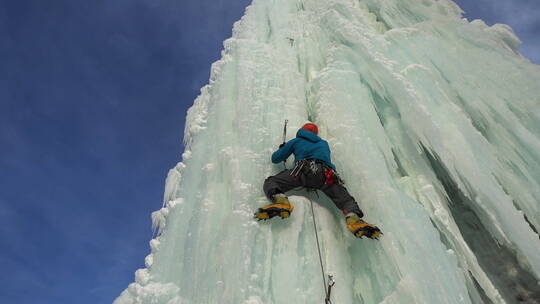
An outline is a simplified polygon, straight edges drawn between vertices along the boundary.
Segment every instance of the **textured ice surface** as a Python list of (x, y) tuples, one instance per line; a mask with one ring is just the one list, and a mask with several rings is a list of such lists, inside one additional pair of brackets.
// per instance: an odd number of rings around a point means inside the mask
[[(448, 0), (255, 0), (234, 28), (232, 38), (225, 41), (221, 60), (213, 64), (210, 83), (204, 87), (188, 114), (185, 131), (186, 150), (181, 163), (170, 171), (166, 185), (163, 208), (152, 215), (159, 236), (151, 241), (145, 269), (138, 270), (134, 281), (114, 303), (240, 303), (244, 304), (323, 303), (324, 294), (308, 200), (314, 201), (326, 272), (336, 276), (333, 303), (540, 303), (540, 239), (535, 229), (540, 227), (540, 69), (516, 52), (520, 42), (507, 25), (486, 26), (480, 19), (470, 22), (462, 18), (460, 8)], [(378, 224), (385, 234), (380, 241), (357, 240), (346, 230), (341, 213), (325, 198), (302, 192), (293, 193), (291, 200), (296, 207), (290, 219), (258, 223), (251, 218), (254, 211), (266, 202), (261, 189), (264, 178), (281, 170), (283, 165), (270, 165), (270, 155), (281, 140), (283, 119), (289, 119), (289, 140), (300, 125), (310, 120), (318, 124), (320, 135), (330, 142), (335, 164), (369, 221)]]

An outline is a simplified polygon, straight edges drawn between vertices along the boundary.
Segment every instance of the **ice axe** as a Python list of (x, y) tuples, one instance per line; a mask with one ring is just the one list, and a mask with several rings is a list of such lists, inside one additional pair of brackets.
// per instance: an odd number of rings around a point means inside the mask
[(283, 133), (283, 143), (284, 145), (286, 141), (286, 137), (287, 127), (288, 121), (289, 120), (285, 119)]
[[(286, 140), (286, 136), (288, 120), (286, 119), (285, 119), (283, 131), (283, 141), (281, 145), (280, 144), (280, 149), (284, 144), (285, 146)], [(283, 162), (285, 169), (287, 169), (286, 166), (286, 160), (283, 161)]]

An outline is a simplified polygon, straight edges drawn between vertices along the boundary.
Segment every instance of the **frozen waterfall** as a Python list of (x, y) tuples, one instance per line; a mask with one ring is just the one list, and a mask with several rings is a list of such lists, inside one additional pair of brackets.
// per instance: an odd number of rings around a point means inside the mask
[[(135, 280), (116, 300), (115, 304), (140, 303), (173, 304), (247, 304), (324, 303), (324, 291), (309, 202), (313, 199), (325, 270), (337, 280), (331, 297), (334, 304), (365, 303), (403, 304), (484, 303), (540, 303), (540, 202), (540, 68), (521, 56), (517, 50), (520, 42), (507, 25), (488, 26), (480, 20), (468, 22), (457, 5), (447, 0), (254, 0), (241, 20), (234, 25), (232, 38), (225, 41), (222, 59), (212, 65), (211, 79), (187, 114), (183, 161), (170, 171), (166, 183), (163, 208), (152, 215), (159, 236), (150, 241), (151, 253), (146, 259), (146, 268), (136, 271)], [(356, 239), (347, 230), (341, 213), (325, 196), (299, 191), (290, 194), (295, 210), (288, 220), (254, 221), (253, 212), (267, 202), (261, 189), (265, 178), (282, 170), (284, 165), (272, 165), (269, 158), (281, 140), (284, 118), (289, 120), (288, 140), (303, 123), (311, 120), (319, 125), (319, 135), (329, 141), (335, 166), (370, 221), (378, 225), (385, 234), (380, 240)]]

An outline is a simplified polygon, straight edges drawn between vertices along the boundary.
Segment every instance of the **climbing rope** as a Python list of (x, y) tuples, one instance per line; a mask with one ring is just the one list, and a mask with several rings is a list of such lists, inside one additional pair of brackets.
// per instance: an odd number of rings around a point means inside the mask
[(316, 219), (314, 211), (313, 202), (310, 197), (308, 198), (310, 202), (313, 219), (314, 229), (315, 233), (318, 252), (320, 263), (322, 274), (323, 283), (323, 287), (325, 291), (325, 296), (327, 300), (327, 304), (330, 295), (328, 294), (325, 276), (325, 272), (324, 270), (321, 252), (319, 240), (318, 236), (318, 232), (316, 223)]

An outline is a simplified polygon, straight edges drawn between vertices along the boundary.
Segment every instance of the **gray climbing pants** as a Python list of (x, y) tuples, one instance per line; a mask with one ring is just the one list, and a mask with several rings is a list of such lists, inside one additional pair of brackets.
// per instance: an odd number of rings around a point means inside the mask
[(354, 198), (350, 195), (345, 186), (341, 183), (326, 184), (325, 166), (317, 162), (314, 168), (305, 168), (297, 172), (293, 172), (294, 170), (287, 169), (273, 176), (268, 177), (264, 182), (263, 189), (267, 197), (272, 201), (274, 195), (286, 192), (299, 187), (302, 187), (320, 190), (328, 196), (334, 203), (345, 215), (351, 212), (355, 213), (363, 218), (363, 214)]

